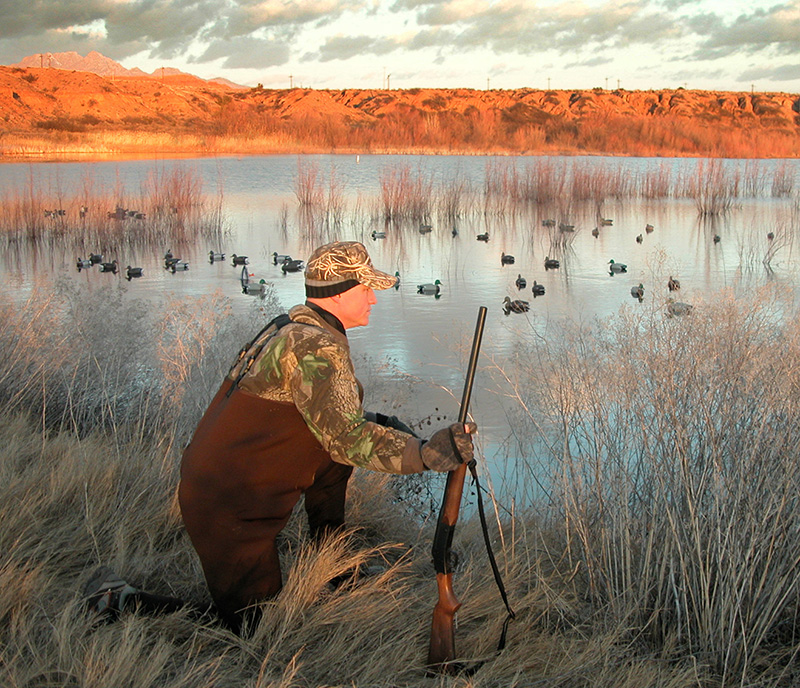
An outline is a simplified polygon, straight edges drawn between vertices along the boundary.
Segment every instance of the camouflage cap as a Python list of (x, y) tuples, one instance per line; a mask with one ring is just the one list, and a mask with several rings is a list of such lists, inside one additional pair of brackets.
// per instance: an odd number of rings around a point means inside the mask
[(358, 242), (335, 242), (318, 247), (308, 259), (305, 271), (306, 297), (319, 298), (330, 297), (348, 290), (358, 284), (362, 284), (373, 289), (383, 290), (395, 286), (398, 278), (374, 269), (370, 258), (364, 245)]

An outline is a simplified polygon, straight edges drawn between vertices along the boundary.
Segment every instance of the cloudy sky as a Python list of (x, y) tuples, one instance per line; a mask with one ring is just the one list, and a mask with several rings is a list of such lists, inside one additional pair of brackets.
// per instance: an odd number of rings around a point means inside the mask
[(0, 64), (12, 64), (33, 53), (95, 50), (124, 64), (151, 72), (166, 65), (206, 78), (222, 76), (244, 85), (272, 87), (357, 88), (465, 87), (470, 88), (603, 88), (651, 89), (683, 87), (722, 90), (800, 91), (800, 0), (498, 0), (0, 0)]

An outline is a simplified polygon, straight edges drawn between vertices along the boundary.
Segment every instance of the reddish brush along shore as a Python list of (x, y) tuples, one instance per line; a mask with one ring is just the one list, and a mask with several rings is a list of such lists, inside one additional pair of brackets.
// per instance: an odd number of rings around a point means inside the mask
[(183, 74), (104, 77), (93, 73), (47, 68), (0, 67), (0, 154), (6, 158), (53, 154), (145, 155), (156, 152), (182, 154), (343, 152), (552, 154), (559, 153), (659, 156), (797, 157), (800, 153), (800, 98), (795, 94), (670, 90), (648, 91), (604, 90), (474, 90), (468, 89), (336, 90), (240, 88)]

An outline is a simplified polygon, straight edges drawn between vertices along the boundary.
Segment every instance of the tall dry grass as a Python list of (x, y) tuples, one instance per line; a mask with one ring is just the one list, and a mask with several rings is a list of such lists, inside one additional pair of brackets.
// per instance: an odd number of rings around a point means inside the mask
[(536, 479), (531, 491), (555, 539), (551, 551), (564, 570), (571, 571), (575, 594), (586, 598), (604, 622), (628, 627), (629, 636), (662, 657), (691, 658), (708, 667), (716, 685), (789, 685), (796, 681), (800, 632), (797, 625), (800, 599), (800, 528), (798, 454), (800, 447), (800, 330), (793, 306), (766, 289), (743, 301), (725, 293), (703, 300), (695, 296), (692, 315), (670, 318), (661, 303), (647, 309), (626, 310), (593, 328), (577, 329), (559, 345), (540, 341), (522, 353), (511, 379), (520, 410), (518, 425), (527, 427), (522, 456), (537, 458), (528, 469)]

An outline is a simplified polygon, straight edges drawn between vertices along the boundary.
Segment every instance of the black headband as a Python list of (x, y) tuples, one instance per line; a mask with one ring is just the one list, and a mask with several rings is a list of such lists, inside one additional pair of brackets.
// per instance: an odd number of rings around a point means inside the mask
[(329, 284), (323, 286), (314, 286), (307, 284), (305, 286), (306, 297), (313, 298), (327, 298), (344, 292), (360, 284), (359, 280), (352, 279), (341, 282)]

